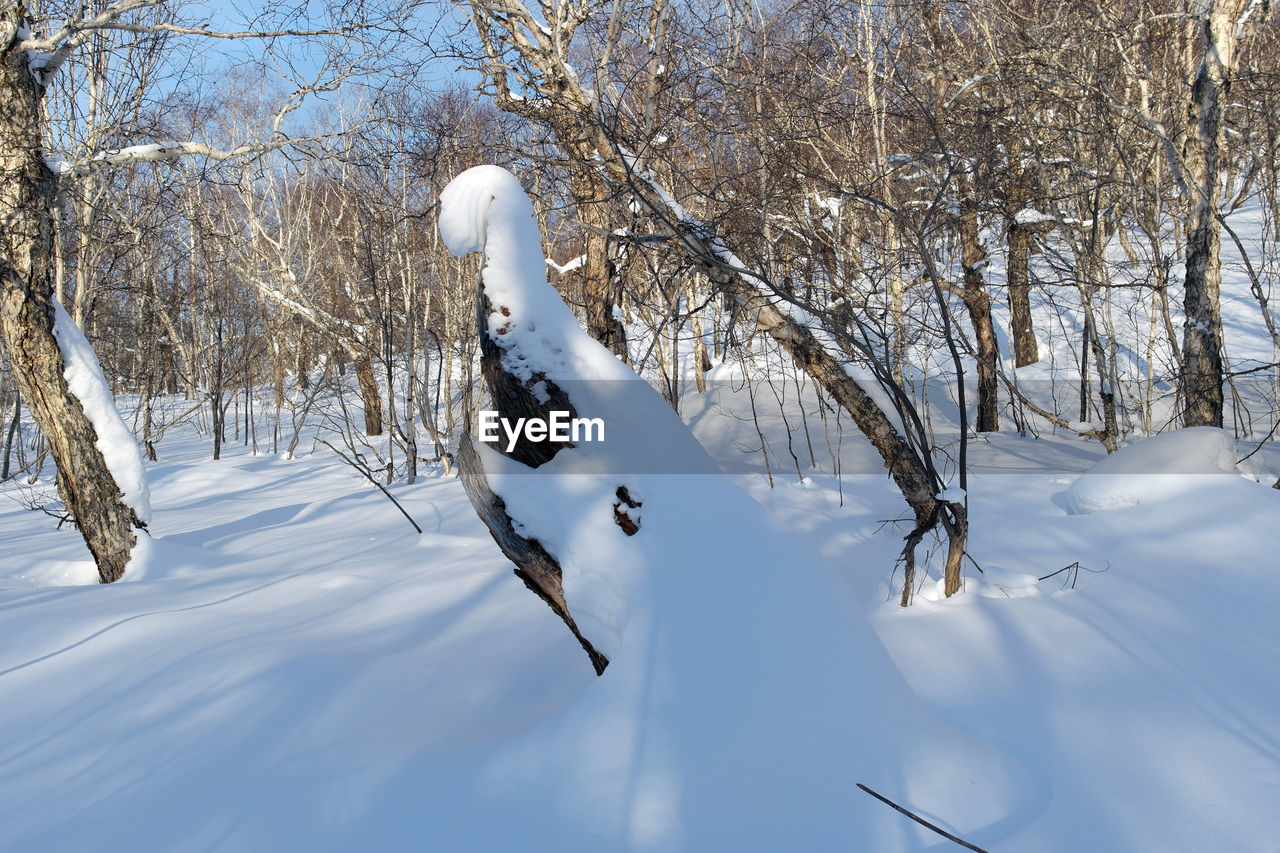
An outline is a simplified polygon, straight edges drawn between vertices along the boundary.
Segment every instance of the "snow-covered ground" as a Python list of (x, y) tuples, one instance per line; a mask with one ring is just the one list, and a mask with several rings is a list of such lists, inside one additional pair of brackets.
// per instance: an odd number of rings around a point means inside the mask
[[(619, 658), (599, 681), (564, 625), (513, 576), (454, 479), (434, 475), (392, 490), (425, 531), (420, 537), (379, 491), (322, 451), (290, 461), (237, 454), (213, 463), (193, 428), (169, 433), (150, 472), (157, 548), (148, 578), (102, 587), (77, 535), (6, 498), (0, 509), (0, 625), (0, 848), (16, 850), (393, 849), (666, 849), (772, 849), (783, 834), (804, 840), (805, 849), (950, 850), (950, 845), (855, 789), (895, 754), (924, 779), (931, 751), (948, 751), (946, 726), (996, 750), (924, 809), (906, 778), (890, 795), (988, 850), (1272, 851), (1280, 796), (1280, 640), (1274, 627), (1280, 493), (1239, 477), (1184, 474), (1185, 487), (1113, 512), (1071, 513), (1072, 473), (975, 474), (970, 481), (974, 552), (987, 574), (970, 571), (967, 592), (947, 602), (923, 592), (907, 611), (885, 601), (897, 537), (879, 523), (900, 513), (899, 499), (880, 476), (816, 477), (770, 489), (758, 474), (732, 478), (759, 498), (775, 523), (747, 576), (775, 578), (763, 595), (780, 609), (732, 613), (751, 601), (716, 555), (742, 560), (744, 531), (732, 504), (698, 516), (707, 536), (688, 544), (690, 563), (721, 573), (704, 584), (672, 582), (660, 590), (681, 612), (685, 633)], [(802, 685), (782, 716), (758, 732), (759, 715), (741, 704), (796, 684), (769, 649), (793, 649), (834, 611), (845, 613), (858, 659), (816, 646), (827, 683)], [(813, 597), (787, 588), (805, 559), (840, 576), (851, 594), (809, 614), (786, 609)], [(705, 668), (707, 687), (694, 706), (664, 706), (665, 677)], [(939, 721), (920, 714), (857, 626), (869, 618), (897, 668)], [(683, 765), (716, 736), (741, 752), (722, 769)], [(813, 767), (775, 788), (779, 742)], [(1060, 452), (1050, 441), (1002, 437), (1010, 455)], [(844, 743), (815, 743), (802, 735), (844, 717)], [(619, 723), (593, 714), (627, 693), (634, 715)], [(756, 788), (770, 797), (724, 803), (715, 791)], [(994, 768), (1019, 776), (1020, 792), (991, 787)], [(949, 807), (978, 810), (982, 785), (993, 810), (976, 820)], [(851, 847), (847, 833), (860, 822), (876, 830)], [(663, 666), (669, 655), (685, 656), (697, 666)], [(847, 704), (813, 708), (812, 695)], [(1079, 561), (1080, 570), (1033, 580)], [(664, 523), (648, 503), (644, 524)], [(706, 599), (724, 583), (718, 607)]]
[[(672, 474), (702, 456), (662, 401), (590, 342), (532, 282), (492, 294), (514, 313), (504, 358), (531, 378), (554, 367), (614, 383), (571, 391), (590, 407), (620, 406), (634, 419), (619, 445), (567, 451), (530, 477), (485, 448), (481, 455), (509, 509), (565, 563), (565, 596), (612, 662), (600, 679), (565, 625), (515, 577), (455, 480), (433, 467), (417, 484), (390, 487), (422, 534), (368, 481), (308, 439), (294, 459), (255, 455), (228, 443), (219, 462), (193, 420), (171, 427), (148, 466), (155, 542), (145, 577), (103, 587), (78, 535), (30, 508), (50, 486), (0, 485), (0, 850), (689, 850), (939, 851), (959, 848), (859, 790), (862, 783), (987, 851), (1275, 851), (1280, 833), (1280, 634), (1274, 627), (1280, 500), (1271, 448), (1236, 466), (1254, 445), (1204, 429), (1135, 440), (1111, 458), (1073, 436), (996, 434), (974, 442), (968, 490), (972, 528), (965, 592), (944, 600), (929, 577), (908, 610), (892, 602), (905, 505), (849, 423), (762, 405), (758, 426), (732, 369), (716, 375), (724, 400), (687, 398), (682, 416), (711, 458), (732, 474)], [(610, 500), (620, 478), (640, 501), (640, 532), (630, 539), (611, 523)], [(464, 248), (502, 245), (483, 233), (488, 202), (468, 211), (457, 242)], [(761, 469), (760, 442), (769, 447), (773, 488)], [(515, 222), (524, 207), (495, 205)]]

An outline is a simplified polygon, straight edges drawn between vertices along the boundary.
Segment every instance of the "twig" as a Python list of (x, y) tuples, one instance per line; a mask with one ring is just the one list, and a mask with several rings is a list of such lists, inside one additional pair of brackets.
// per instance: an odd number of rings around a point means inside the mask
[(328, 442), (323, 439), (316, 439), (323, 444), (341, 458), (349, 465), (357, 470), (383, 493), (399, 510), (420, 535), (423, 532), (421, 528), (412, 518), (394, 496), (363, 467), (354, 462)]
[(1041, 581), (1071, 570), (1078, 570), (1080, 566), (1079, 561), (1075, 561), (1075, 562), (1049, 574), (1038, 578)]
[[(1090, 569), (1089, 567), (1081, 565), (1079, 561), (1075, 562), (1049, 574), (1038, 578), (1038, 582), (1055, 576), (1064, 572), (1069, 572), (1069, 578), (1070, 588), (1074, 589), (1078, 578), (1079, 571), (1082, 570), (1092, 573), (1103, 573), (1109, 571), (1111, 564), (1107, 560), (1105, 569)], [(1067, 584), (1065, 581), (1063, 585), (1065, 588)]]
[(146, 442), (162, 439), (166, 431), (199, 411), (208, 401), (212, 394), (206, 392), (197, 403), (171, 421), (153, 430), (143, 437), (141, 441)]
[(856, 783), (858, 788), (920, 824), (953, 842), (967, 849), (981, 853), (989, 852), (952, 834), (899, 805), (861, 783)]

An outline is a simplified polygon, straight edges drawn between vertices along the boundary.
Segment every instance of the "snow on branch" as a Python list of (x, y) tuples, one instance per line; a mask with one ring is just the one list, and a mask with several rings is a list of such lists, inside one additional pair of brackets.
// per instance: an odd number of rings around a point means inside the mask
[(69, 165), (64, 171), (75, 176), (81, 176), (98, 169), (143, 162), (165, 162), (189, 155), (202, 155), (214, 160), (221, 161), (256, 153), (263, 153), (280, 149), (294, 143), (292, 139), (281, 137), (265, 142), (248, 143), (229, 149), (219, 149), (205, 143), (190, 141), (142, 144), (100, 152)]
[(562, 265), (557, 263), (551, 258), (546, 258), (546, 265), (556, 270), (557, 273), (562, 275), (580, 268), (584, 266), (588, 257), (584, 254), (576, 257), (568, 261)]
[(82, 6), (78, 17), (69, 20), (54, 34), (45, 38), (26, 38), (17, 47), (29, 51), (31, 72), (44, 84), (79, 47), (86, 43), (95, 31), (109, 30), (143, 34), (157, 34), (162, 33), (222, 39), (267, 39), (289, 37), (343, 36), (349, 38), (354, 36), (356, 28), (352, 26), (316, 29), (251, 30), (231, 32), (210, 30), (207, 26), (191, 27), (168, 22), (143, 24), (120, 20), (125, 16), (136, 11), (163, 6), (166, 0), (122, 0), (87, 18), (88, 6)]
[(53, 35), (44, 39), (26, 39), (18, 45), (31, 53), (30, 70), (42, 83), (59, 69), (77, 48), (84, 44), (95, 30), (104, 28), (128, 13), (160, 5), (163, 0), (123, 0), (117, 4), (109, 6), (91, 18), (84, 17), (89, 7), (81, 6), (79, 17), (68, 21)]
[(364, 326), (337, 317), (317, 307), (308, 300), (304, 303), (285, 294), (278, 288), (263, 280), (254, 278), (253, 282), (261, 294), (278, 306), (288, 311), (317, 329), (341, 337), (344, 333), (357, 339), (364, 334)]

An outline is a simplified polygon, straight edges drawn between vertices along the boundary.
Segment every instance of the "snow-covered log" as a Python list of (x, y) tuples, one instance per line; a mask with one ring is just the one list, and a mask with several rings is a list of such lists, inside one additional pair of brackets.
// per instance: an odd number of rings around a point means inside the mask
[[(481, 344), (482, 368), (496, 418), (505, 424), (554, 421), (590, 423), (579, 440), (548, 435), (532, 439), (527, 431), (505, 435), (491, 448), (477, 447), (465, 436), (458, 454), (459, 469), (474, 507), (521, 577), (567, 623), (600, 673), (608, 659), (600, 644), (619, 633), (617, 593), (607, 567), (565, 562), (553, 546), (527, 535), (526, 526), (535, 522), (511, 511), (500, 490), (492, 486), (487, 470), (498, 469), (516, 492), (528, 492), (535, 471), (588, 477), (581, 487), (610, 535), (634, 536), (639, 530), (640, 493), (629, 482), (631, 474), (665, 471), (710, 472), (715, 466), (657, 393), (584, 330), (547, 280), (546, 264), (531, 203), (516, 178), (504, 169), (483, 165), (463, 172), (442, 192), (440, 230), (446, 245), (458, 256), (482, 250), (485, 260), (476, 292), (477, 326)], [(580, 607), (590, 614), (583, 628)]]

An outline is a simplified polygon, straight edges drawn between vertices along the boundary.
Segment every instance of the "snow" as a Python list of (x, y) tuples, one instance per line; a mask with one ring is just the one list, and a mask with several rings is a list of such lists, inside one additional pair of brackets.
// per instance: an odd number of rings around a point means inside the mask
[[(64, 363), (64, 375), (72, 394), (78, 399), (97, 435), (95, 443), (121, 491), (125, 504), (132, 507), (139, 521), (148, 524), (151, 517), (149, 489), (137, 442), (119, 414), (96, 356), (84, 335), (56, 298), (52, 302), (55, 314), (54, 332)], [(147, 535), (144, 531), (137, 531), (137, 543), (124, 576), (132, 580), (140, 579), (146, 571)]]
[[(565, 599), (582, 633), (612, 661), (602, 680), (541, 731), (526, 784), (544, 782), (550, 756), (578, 753), (584, 763), (564, 781), (606, 848), (617, 849), (653, 846), (693, 848), (849, 843), (874, 848), (902, 830), (898, 819), (849, 784), (860, 780), (892, 797), (907, 798), (966, 832), (1020, 817), (1034, 805), (1037, 779), (1005, 754), (939, 725), (902, 682), (864, 620), (850, 617), (839, 581), (795, 540), (770, 526), (761, 509), (720, 476), (668, 404), (652, 389), (583, 331), (546, 281), (532, 211), (515, 177), (484, 167), (467, 171), (447, 187), (442, 198), (442, 230), (452, 251), (484, 247), (483, 284), (492, 304), (511, 309), (490, 316), (509, 324), (505, 356), (529, 371), (563, 380), (580, 415), (604, 418), (609, 442), (568, 448), (535, 471), (482, 446), (480, 451), (491, 485), (527, 537), (536, 539), (562, 564)], [(628, 538), (613, 521), (615, 492), (623, 484), (643, 506), (641, 532)], [(909, 742), (888, 744), (876, 729), (888, 717), (912, 732)], [(773, 620), (774, 613), (804, 614), (805, 631), (792, 631)], [(532, 343), (520, 332), (531, 318), (539, 333)], [(958, 792), (950, 789), (956, 777), (972, 782)], [(620, 443), (615, 424), (630, 434)]]
[(580, 268), (586, 264), (586, 254), (571, 259), (563, 265), (556, 263), (552, 258), (546, 258), (546, 264), (558, 273), (562, 275)]
[[(77, 534), (0, 500), (0, 608), (0, 820), (12, 849), (417, 849), (425, 840), (446, 849), (947, 850), (946, 843), (853, 788), (866, 783), (988, 850), (1267, 851), (1277, 829), (1276, 700), (1273, 572), (1280, 493), (1234, 477), (1117, 514), (1070, 515), (1063, 505), (1071, 471), (1097, 443), (997, 435), (978, 446), (968, 489), (975, 556), (988, 575), (970, 569), (964, 595), (901, 608), (882, 602), (898, 537), (878, 530), (902, 505), (884, 474), (807, 477), (803, 485), (769, 490), (761, 476), (623, 475), (643, 503), (640, 534), (625, 539), (593, 498), (591, 476), (509, 475), (508, 480), (561, 482), (546, 500), (565, 501), (583, 486), (581, 519), (552, 504), (532, 525), (561, 526), (555, 546), (612, 582), (627, 606), (609, 670), (598, 680), (561, 622), (515, 578), (454, 479), (430, 477), (391, 489), (426, 531), (419, 538), (376, 490), (329, 456), (302, 454), (292, 463), (226, 447), (218, 464), (190, 421), (169, 430), (150, 471), (156, 509), (153, 570), (142, 583), (101, 587)], [(704, 440), (735, 434), (738, 418), (708, 410), (697, 417)], [(1086, 566), (1073, 590), (1062, 575), (1032, 582), (1075, 561)], [(514, 496), (533, 504), (539, 488)], [(714, 455), (740, 456), (730, 443)]]
[(1022, 208), (1015, 213), (1013, 217), (1014, 223), (1020, 226), (1030, 226), (1045, 223), (1051, 223), (1057, 221), (1052, 215), (1046, 214), (1038, 211), (1032, 208)]
[(73, 168), (70, 163), (63, 160), (51, 159), (47, 153), (42, 155), (46, 166), (53, 172), (58, 175), (66, 174), (72, 172)]
[(1210, 427), (1197, 427), (1167, 432), (1137, 441), (1100, 460), (1073, 483), (1067, 493), (1067, 503), (1073, 513), (1081, 514), (1124, 510), (1146, 503), (1162, 501), (1174, 496), (1194, 494), (1207, 484), (1224, 478), (1248, 487), (1236, 468), (1237, 452), (1235, 439), (1226, 431)]
[[(611, 666), (598, 680), (562, 623), (514, 577), (454, 478), (431, 476), (389, 488), (426, 531), (419, 537), (363, 478), (303, 440), (296, 461), (254, 456), (230, 443), (215, 464), (194, 419), (172, 425), (147, 469), (156, 506), (150, 571), (140, 583), (102, 586), (78, 535), (19, 505), (33, 485), (0, 483), (0, 822), (6, 847), (18, 850), (661, 850), (864, 850), (888, 853), (958, 849), (857, 790), (862, 782), (987, 850), (996, 851), (1273, 851), (1280, 826), (1280, 690), (1276, 685), (1280, 492), (1268, 487), (1280, 465), (1274, 441), (1237, 466), (1256, 443), (1204, 428), (1133, 439), (1115, 455), (1070, 435), (992, 433), (971, 444), (966, 498), (972, 528), (963, 594), (943, 598), (934, 555), (911, 609), (893, 604), (903, 506), (876, 455), (838, 412), (810, 422), (818, 465), (805, 456), (795, 419), (785, 424), (763, 385), (781, 360), (717, 366), (710, 395), (688, 395), (683, 415), (705, 450), (690, 441), (665, 402), (585, 338), (546, 284), (546, 260), (511, 236), (528, 233), (516, 180), (485, 170), (449, 211), (459, 242), (486, 251), (484, 287), (517, 320), (506, 353), (565, 386), (583, 415), (607, 419), (606, 443), (576, 446), (530, 474), (481, 447), (496, 488), (566, 568), (566, 593), (585, 633), (611, 652)], [(1238, 357), (1270, 357), (1272, 345), (1230, 269), (1224, 277), (1224, 317)], [(1063, 374), (1061, 340), (1079, 335), (1066, 311), (1062, 339), (1045, 339), (1046, 363), (1018, 372), (1022, 387)], [(641, 503), (639, 533), (626, 538), (612, 522), (613, 489), (623, 483)], [(777, 488), (764, 475), (742, 376), (751, 374)], [(167, 423), (189, 403), (160, 399), (156, 416)], [(951, 409), (931, 408), (939, 432), (956, 427)]]
[(497, 166), (476, 166), (458, 175), (441, 193), (440, 233), (447, 247), (457, 256), (483, 250), (486, 262), (482, 273), (485, 292), (490, 301), (489, 335), (502, 351), (502, 367), (522, 380), (530, 380), (537, 371), (552, 379), (576, 377), (576, 362), (583, 353), (565, 349), (567, 329), (578, 327), (577, 321), (546, 282), (546, 263), (531, 203), (513, 174)]

